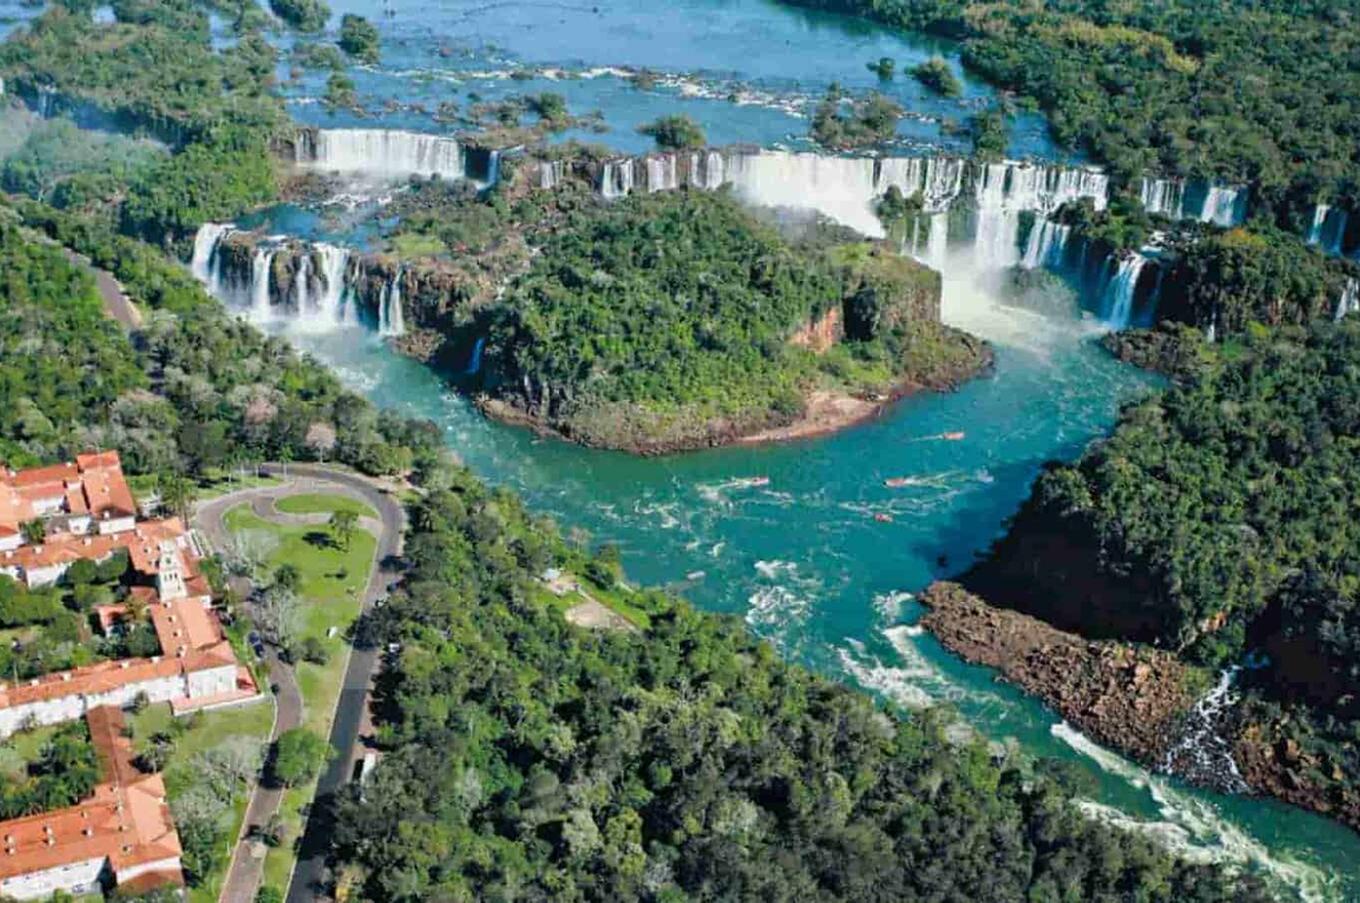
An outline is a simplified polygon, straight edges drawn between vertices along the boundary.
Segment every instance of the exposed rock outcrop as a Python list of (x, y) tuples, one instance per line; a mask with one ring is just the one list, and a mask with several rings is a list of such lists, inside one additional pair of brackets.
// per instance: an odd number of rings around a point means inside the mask
[(1111, 641), (1092, 641), (1058, 630), (1034, 617), (989, 605), (957, 584), (942, 582), (932, 585), (920, 599), (930, 610), (921, 622), (949, 649), (969, 661), (997, 669), (1005, 680), (1047, 701), (1068, 721), (1098, 741), (1123, 750), (1149, 765), (1159, 763), (1178, 735), (1180, 723), (1197, 699), (1196, 688), (1204, 683), (1201, 675), (1167, 652)]

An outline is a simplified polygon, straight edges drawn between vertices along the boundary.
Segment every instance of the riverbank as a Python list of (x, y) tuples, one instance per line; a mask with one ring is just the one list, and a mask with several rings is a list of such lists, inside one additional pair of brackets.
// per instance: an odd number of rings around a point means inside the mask
[[(538, 435), (593, 448), (606, 448), (640, 456), (656, 456), (735, 445), (754, 446), (824, 437), (880, 417), (899, 401), (922, 392), (953, 392), (969, 380), (987, 375), (994, 366), (994, 352), (986, 342), (956, 330), (947, 330), (957, 342), (957, 359), (904, 377), (885, 391), (866, 395), (843, 389), (817, 387), (805, 393), (800, 414), (788, 419), (773, 411), (741, 423), (727, 418), (688, 419), (681, 415), (664, 419), (636, 405), (610, 405), (584, 413), (559, 424), (537, 416), (505, 399), (482, 394), (472, 396), (474, 404), (486, 417), (503, 424), (531, 429)], [(670, 427), (670, 432), (651, 432), (659, 427)]]
[(920, 598), (930, 611), (920, 621), (945, 647), (967, 661), (997, 669), (1000, 678), (1044, 700), (1074, 726), (1103, 744), (1121, 749), (1145, 764), (1158, 765), (1173, 746), (1188, 712), (1208, 683), (1204, 673), (1186, 666), (1168, 652), (1111, 641), (1091, 641), (1057, 629), (1034, 617), (993, 606), (954, 583), (936, 582)]

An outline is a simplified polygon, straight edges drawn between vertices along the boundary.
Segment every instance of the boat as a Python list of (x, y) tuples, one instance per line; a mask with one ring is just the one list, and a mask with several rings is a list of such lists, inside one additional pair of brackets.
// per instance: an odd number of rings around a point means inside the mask
[(874, 520), (883, 523), (893, 523), (893, 518), (890, 514), (880, 512), (874, 515)]
[(919, 481), (913, 477), (897, 477), (884, 480), (884, 486), (888, 488), (900, 488), (908, 486), (917, 485)]
[(941, 435), (941, 438), (948, 441), (957, 441), (965, 439), (965, 433), (962, 431), (955, 431), (953, 432), (946, 432)]

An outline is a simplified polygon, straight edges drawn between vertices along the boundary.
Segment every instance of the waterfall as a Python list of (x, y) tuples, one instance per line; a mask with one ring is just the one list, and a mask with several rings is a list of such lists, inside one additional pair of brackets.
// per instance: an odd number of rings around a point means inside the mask
[(1149, 259), (1140, 254), (1133, 253), (1120, 259), (1115, 272), (1108, 282), (1104, 294), (1105, 319), (1115, 329), (1124, 329), (1130, 324), (1139, 278)]
[(236, 227), (232, 224), (204, 223), (196, 232), (190, 267), (192, 275), (207, 286), (210, 292), (215, 291), (218, 281), (217, 277), (216, 254), (221, 240)]
[(1072, 228), (1045, 218), (1037, 218), (1029, 233), (1020, 265), (1026, 269), (1061, 266), (1065, 258), (1066, 246)]
[(565, 162), (561, 160), (540, 162), (540, 173), (539, 188), (544, 189), (555, 189), (561, 184), (565, 176)]
[(600, 191), (602, 196), (607, 199), (612, 199), (625, 196), (631, 193), (633, 186), (634, 162), (631, 158), (606, 162), (603, 166), (601, 178)]
[(1308, 243), (1319, 247), (1328, 255), (1339, 256), (1343, 253), (1343, 243), (1348, 221), (1348, 211), (1341, 209), (1333, 208), (1325, 204), (1318, 204), (1315, 208), (1313, 221), (1308, 234)]
[(1360, 279), (1352, 277), (1347, 279), (1337, 303), (1335, 316), (1338, 321), (1353, 313), (1360, 312)]
[(680, 188), (679, 169), (675, 155), (655, 156), (646, 158), (647, 189), (650, 193), (665, 190), (674, 190)]
[(1235, 666), (1225, 670), (1214, 687), (1196, 703), (1187, 715), (1179, 737), (1167, 751), (1161, 764), (1162, 770), (1205, 783), (1227, 792), (1244, 793), (1250, 790), (1242, 776), (1233, 757), (1232, 744), (1218, 733), (1220, 724), (1238, 700), (1235, 684), (1239, 668)]
[(726, 160), (726, 176), (738, 195), (757, 205), (790, 208), (812, 208), (866, 235), (882, 237), (883, 229), (873, 210), (873, 202), (878, 194), (875, 178), (875, 161), (865, 158), (846, 158), (807, 153), (762, 151), (757, 153), (734, 154)]
[(276, 252), (274, 248), (256, 248), (252, 261), (252, 269), (250, 290), (251, 294), (251, 316), (258, 321), (268, 320), (271, 310), (271, 299), (270, 284), (273, 260)]
[(1155, 179), (1144, 178), (1141, 183), (1140, 198), (1144, 208), (1148, 213), (1161, 215), (1174, 220), (1183, 219), (1184, 184), (1178, 180)]
[[(454, 139), (428, 134), (394, 130), (370, 129), (322, 129), (317, 131), (313, 159), (299, 161), (324, 170), (400, 177), (412, 175), (435, 176), (445, 179), (460, 179), (466, 176), (465, 154), (460, 144)], [(493, 152), (492, 165), (498, 161)]]
[(346, 278), (348, 267), (349, 253), (347, 249), (324, 243), (318, 243), (313, 247), (320, 262), (320, 278), (322, 289), (317, 305), (318, 319), (325, 323), (341, 323), (344, 318), (346, 290)]
[(1223, 227), (1231, 227), (1239, 225), (1245, 220), (1245, 204), (1246, 194), (1244, 190), (1239, 188), (1215, 185), (1209, 185), (1199, 218), (1201, 222), (1211, 223)]
[(298, 317), (306, 317), (309, 310), (309, 295), (312, 259), (310, 253), (303, 251), (298, 255), (298, 263), (294, 281), (294, 302)]
[(975, 258), (984, 265), (993, 268), (1005, 268), (1018, 263), (1018, 248), (1019, 210), (1009, 207), (1006, 189), (1009, 168), (1003, 163), (985, 165), (976, 184), (976, 219), (974, 243)]
[(487, 182), (487, 186), (494, 186), (499, 182), (500, 172), (500, 151), (493, 149), (489, 151)]
[(405, 333), (401, 286), (402, 271), (398, 268), (388, 285), (384, 287), (379, 305), (379, 335), (386, 337), (398, 337)]
[(479, 337), (476, 341), (470, 356), (469, 361), (464, 371), (465, 375), (474, 375), (478, 373), (480, 369), (483, 351), (485, 343), (485, 338)]

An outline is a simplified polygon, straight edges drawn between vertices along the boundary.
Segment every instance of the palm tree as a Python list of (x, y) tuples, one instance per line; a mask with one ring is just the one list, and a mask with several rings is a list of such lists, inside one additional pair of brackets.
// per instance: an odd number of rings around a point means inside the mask
[(21, 526), (21, 534), (25, 542), (34, 545), (44, 543), (46, 536), (45, 526), (42, 520), (36, 518), (25, 522)]
[(191, 480), (179, 475), (162, 475), (158, 481), (162, 504), (173, 513), (187, 519), (189, 511), (197, 497), (197, 487)]

